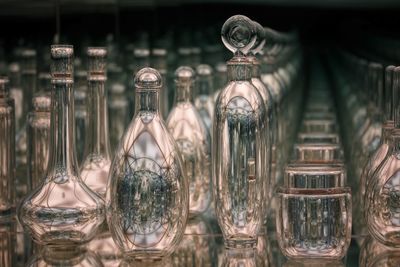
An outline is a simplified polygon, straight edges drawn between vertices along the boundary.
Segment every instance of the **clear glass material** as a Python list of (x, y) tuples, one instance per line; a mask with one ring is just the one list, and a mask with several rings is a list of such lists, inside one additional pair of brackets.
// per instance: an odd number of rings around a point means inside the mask
[(305, 143), (301, 144), (294, 144), (294, 154), (293, 161), (298, 162), (323, 163), (327, 163), (336, 161), (343, 161), (344, 158), (342, 149), (339, 144), (323, 143)]
[(351, 194), (349, 188), (309, 189), (289, 189), (279, 188), (277, 192), (279, 196), (276, 221), (277, 229), (277, 237), (282, 253), (287, 257), (292, 259), (311, 258), (319, 258), (340, 259), (344, 257), (350, 244), (351, 236), (352, 215)]
[(108, 224), (114, 240), (124, 254), (131, 258), (150, 259), (156, 260), (171, 253), (181, 240), (183, 235), (189, 209), (189, 189), (178, 148), (173, 138), (169, 133), (159, 112), (159, 91), (162, 86), (162, 78), (157, 70), (150, 68), (144, 68), (135, 75), (136, 97), (135, 116), (124, 134), (115, 155), (110, 171), (110, 176), (106, 199)]
[(302, 129), (301, 127), (302, 132), (310, 133), (314, 132), (327, 133), (334, 133), (338, 131), (337, 126), (338, 125), (335, 119), (313, 119), (307, 118), (303, 120), (302, 125)]
[(189, 182), (189, 216), (197, 215), (206, 211), (210, 203), (211, 199), (211, 141), (209, 133), (199, 113), (196, 108), (192, 103), (192, 91), (195, 80), (195, 72), (189, 67), (179, 67), (175, 73), (176, 95), (175, 104), (168, 117), (166, 124), (169, 131), (175, 140), (181, 154), (185, 175)]
[(21, 84), (21, 74), (20, 65), (17, 63), (12, 63), (9, 65), (9, 69), (10, 91), (10, 97), (14, 99), (15, 104), (16, 132), (20, 132), (19, 131), (24, 123), (25, 122), (25, 118), (23, 116), (24, 101), (24, 97), (23, 90)]
[(162, 48), (156, 48), (152, 49), (152, 67), (153, 67), (159, 71), (163, 79), (163, 87), (160, 93), (160, 111), (163, 116), (163, 118), (167, 118), (168, 115), (170, 110), (170, 95), (173, 91), (169, 88), (168, 89), (167, 76), (168, 78), (167, 50)]
[(15, 210), (15, 171), (16, 173), (15, 164), (15, 109), (14, 100), (10, 98), (8, 86), (9, 81), (7, 77), (0, 77), (0, 167), (0, 218), (8, 216), (13, 214)]
[(41, 94), (33, 97), (33, 111), (28, 116), (28, 126), (27, 130), (28, 140), (28, 159), (29, 181), (29, 189), (36, 189), (42, 182), (47, 170), (50, 146), (50, 126), (51, 116), (50, 112), (51, 106), (51, 96), (48, 94)]
[(47, 171), (44, 175), (44, 180), (41, 185), (25, 198), (19, 207), (18, 216), (26, 231), (30, 233), (35, 243), (46, 246), (50, 249), (67, 251), (82, 245), (90, 241), (96, 233), (98, 228), (105, 220), (104, 202), (97, 194), (93, 192), (85, 185), (80, 176), (75, 153), (73, 83), (73, 70), (72, 65), (73, 47), (66, 45), (55, 45), (51, 47), (52, 65), (52, 83), (53, 87), (51, 96), (50, 149), (49, 161)]
[(290, 259), (282, 266), (285, 267), (344, 267), (345, 265), (339, 260), (326, 260), (322, 259), (300, 260), (296, 260)]
[(213, 71), (210, 66), (205, 64), (200, 64), (202, 65), (197, 66), (196, 71), (197, 75), (195, 99), (194, 104), (198, 111), (202, 120), (207, 129), (207, 131), (211, 131), (212, 123), (211, 114), (213, 114), (214, 108), (214, 103), (209, 96), (213, 90)]
[(288, 165), (285, 169), (284, 186), (288, 188), (328, 188), (341, 187), (345, 186), (346, 182), (346, 172), (343, 164), (326, 164), (304, 163), (293, 163)]
[(88, 187), (103, 198), (105, 198), (106, 190), (111, 162), (110, 147), (108, 131), (107, 91), (105, 85), (107, 77), (106, 74), (106, 58), (107, 52), (105, 48), (99, 47), (91, 47), (87, 48), (88, 66), (87, 78), (88, 82), (87, 111), (87, 127), (86, 131), (84, 157), (81, 167), (81, 178)]
[(92, 251), (81, 248), (77, 248), (68, 250), (60, 250), (62, 251), (51, 250), (44, 248), (39, 255), (34, 256), (31, 260), (26, 266), (31, 267), (54, 267), (58, 266), (69, 267), (104, 267), (98, 255)]
[(389, 151), (390, 135), (392, 130), (394, 126), (393, 118), (393, 87), (392, 85), (394, 66), (387, 66), (385, 73), (385, 117), (386, 121), (382, 127), (382, 135), (381, 142), (379, 146), (371, 155), (362, 171), (359, 187), (359, 191), (354, 200), (355, 204), (358, 208), (354, 210), (356, 214), (354, 224), (356, 227), (356, 232), (360, 234), (366, 234), (367, 232), (363, 214), (364, 213), (363, 206), (366, 188), (368, 183), (372, 176), (385, 158)]
[(298, 143), (303, 143), (303, 144), (307, 143), (312, 144), (321, 143), (340, 144), (340, 138), (338, 134), (336, 133), (315, 133), (317, 132), (309, 133), (305, 133), (302, 132), (298, 133)]
[(256, 250), (251, 248), (246, 248), (248, 249), (226, 249), (224, 253), (224, 258), (222, 262), (221, 267), (252, 267), (263, 266), (258, 264), (257, 265)]
[(267, 114), (263, 99), (251, 82), (252, 70), (252, 62), (242, 54), (254, 45), (255, 38), (254, 25), (251, 20), (243, 16), (233, 16), (225, 22), (222, 28), (222, 40), (228, 48), (235, 52), (235, 56), (228, 63), (228, 83), (221, 92), (216, 104), (214, 117), (213, 130), (213, 184), (216, 213), (224, 238), (225, 246), (234, 248), (241, 247), (256, 247), (257, 236), (264, 220), (264, 213), (267, 203), (270, 181), (268, 173), (269, 162), (267, 146), (268, 139)]
[(399, 98), (400, 94), (400, 67), (395, 67), (393, 76), (394, 122), (394, 127), (389, 138), (388, 151), (384, 159), (375, 172), (367, 182), (364, 200), (364, 215), (370, 234), (377, 240), (387, 246), (400, 247), (400, 212), (398, 207), (398, 203), (400, 183), (399, 177), (400, 163), (400, 104)]
[(5, 267), (13, 267), (17, 265), (17, 261), (16, 252), (17, 251), (16, 246), (17, 246), (16, 241), (17, 238), (15, 234), (15, 220), (10, 220), (2, 221), (1, 219), (0, 224), (0, 266)]
[(400, 259), (400, 251), (397, 249), (391, 248), (383, 245), (370, 236), (367, 236), (362, 244), (360, 251), (359, 262), (359, 266), (378, 267), (395, 267), (399, 265)]

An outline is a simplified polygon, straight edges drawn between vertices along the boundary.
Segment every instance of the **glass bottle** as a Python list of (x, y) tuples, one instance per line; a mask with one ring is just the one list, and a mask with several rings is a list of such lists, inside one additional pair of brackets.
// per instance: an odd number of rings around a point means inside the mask
[[(216, 102), (220, 92), (227, 82), (227, 66), (225, 62), (219, 62), (215, 67), (214, 83), (214, 87), (215, 91), (213, 92), (213, 96), (212, 96), (214, 104), (214, 106)], [(212, 110), (211, 118), (215, 117), (214, 116), (214, 110)]]
[(129, 122), (129, 101), (126, 96), (126, 86), (122, 81), (123, 79), (122, 68), (114, 63), (108, 64), (108, 70), (109, 94), (108, 100), (109, 128), (113, 130), (110, 133), (110, 141), (113, 152), (116, 150), (119, 142)]
[(36, 244), (46, 245), (49, 249), (59, 250), (67, 250), (74, 249), (87, 243), (94, 237), (98, 228), (103, 222), (105, 217), (103, 200), (86, 186), (80, 177), (75, 150), (73, 84), (73, 47), (68, 45), (53, 45), (51, 49), (52, 63), (51, 67), (52, 81), (51, 109), (50, 152), (47, 171), (44, 175), (44, 180), (40, 186), (25, 198), (19, 207), (18, 214), (19, 220), (31, 235)]
[(197, 65), (196, 71), (197, 75), (196, 88), (196, 96), (194, 104), (198, 111), (208, 131), (211, 131), (212, 121), (210, 114), (213, 114), (214, 105), (213, 101), (209, 97), (212, 91), (213, 85), (213, 71), (210, 66), (205, 64)]
[(390, 136), (392, 130), (394, 126), (393, 115), (393, 95), (392, 90), (393, 72), (396, 67), (392, 65), (385, 68), (385, 90), (384, 94), (385, 98), (384, 104), (385, 110), (385, 122), (382, 127), (382, 136), (380, 144), (378, 148), (372, 153), (363, 169), (362, 174), (360, 178), (359, 192), (356, 196), (355, 202), (355, 206), (359, 207), (356, 211), (356, 217), (353, 223), (358, 227), (354, 230), (360, 234), (366, 234), (366, 228), (364, 219), (363, 214), (362, 204), (364, 200), (365, 192), (368, 183), (374, 173), (385, 158), (389, 150)]
[(110, 176), (106, 198), (108, 224), (114, 240), (126, 256), (133, 258), (157, 260), (171, 253), (182, 238), (188, 215), (189, 202), (188, 183), (183, 170), (180, 154), (173, 138), (169, 133), (159, 111), (159, 91), (162, 86), (162, 78), (157, 70), (150, 68), (144, 68), (137, 73), (134, 80), (136, 89), (136, 98), (135, 115), (121, 140), (110, 170)]
[(364, 200), (364, 215), (370, 234), (378, 241), (387, 246), (396, 247), (400, 247), (400, 211), (398, 203), (400, 192), (400, 181), (399, 179), (400, 167), (400, 104), (399, 100), (400, 94), (400, 67), (395, 67), (393, 74), (393, 89), (394, 127), (389, 138), (388, 151), (384, 159), (371, 178), (367, 182)]
[[(134, 57), (133, 58), (133, 72), (134, 76), (140, 69), (150, 66), (150, 51), (148, 48), (142, 47), (138, 47), (133, 50)], [(135, 107), (135, 95), (131, 91), (128, 95), (128, 96), (130, 100), (130, 110), (129, 117), (131, 117), (134, 115)], [(127, 88), (134, 88), (134, 84), (132, 84), (132, 79), (129, 79), (129, 87)]]
[(256, 250), (251, 248), (246, 248), (248, 249), (226, 249), (224, 253), (224, 257), (222, 262), (221, 267), (252, 267), (263, 266), (258, 263), (257, 260)]
[(33, 97), (33, 111), (28, 114), (28, 124), (27, 128), (28, 142), (28, 159), (29, 181), (29, 189), (35, 189), (41, 183), (47, 170), (49, 156), (50, 138), (50, 126), (51, 116), (50, 112), (51, 106), (51, 98), (49, 94), (41, 94)]
[(175, 73), (176, 93), (176, 97), (175, 104), (168, 117), (166, 124), (170, 133), (176, 141), (182, 157), (184, 170), (189, 183), (189, 216), (193, 216), (201, 214), (208, 208), (211, 198), (210, 182), (211, 170), (211, 142), (209, 133), (201, 118), (199, 113), (192, 103), (192, 93), (195, 77), (194, 71), (189, 67), (184, 66), (177, 69)]
[(20, 65), (17, 63), (12, 63), (9, 65), (9, 69), (10, 91), (10, 95), (12, 99), (13, 97), (15, 104), (15, 114), (16, 132), (20, 132), (19, 131), (23, 124), (25, 119), (22, 115), (23, 115), (23, 107), (24, 103), (23, 92), (21, 85), (21, 76)]
[(12, 215), (15, 210), (15, 167), (15, 121), (14, 100), (10, 97), (9, 92), (8, 83), (9, 81), (7, 77), (0, 77), (0, 167), (0, 219)]
[(108, 126), (107, 93), (105, 85), (107, 77), (106, 74), (106, 58), (107, 52), (105, 48), (99, 47), (89, 47), (87, 50), (88, 62), (87, 81), (88, 79), (87, 114), (87, 127), (85, 140), (84, 159), (81, 165), (81, 177), (84, 183), (93, 191), (105, 199), (106, 189), (111, 162), (110, 149), (108, 130)]
[(234, 53), (234, 57), (228, 61), (228, 83), (221, 92), (216, 104), (213, 127), (213, 178), (214, 196), (217, 219), (222, 231), (226, 247), (234, 248), (247, 247), (255, 247), (257, 242), (257, 236), (264, 220), (264, 210), (267, 194), (265, 182), (269, 186), (268, 164), (267, 137), (268, 128), (266, 124), (267, 114), (263, 100), (258, 91), (251, 82), (252, 70), (252, 61), (245, 56), (253, 46), (256, 40), (256, 34), (254, 25), (251, 20), (244, 16), (239, 15), (229, 18), (223, 25), (221, 33), (223, 44)]

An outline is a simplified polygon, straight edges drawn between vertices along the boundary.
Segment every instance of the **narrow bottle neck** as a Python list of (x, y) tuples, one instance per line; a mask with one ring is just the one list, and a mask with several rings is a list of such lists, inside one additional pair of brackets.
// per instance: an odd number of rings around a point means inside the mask
[(159, 105), (159, 90), (153, 89), (155, 90), (151, 90), (147, 89), (145, 90), (136, 90), (135, 101), (135, 115), (140, 112), (149, 112), (158, 113), (160, 109)]
[(250, 63), (248, 64), (228, 64), (227, 70), (228, 72), (228, 80), (231, 81), (250, 81), (250, 80), (252, 76), (252, 64)]
[(187, 84), (183, 83), (185, 84), (176, 84), (176, 96), (175, 101), (176, 103), (181, 102), (188, 102), (192, 101), (192, 95), (191, 84)]
[(252, 78), (261, 78), (261, 71), (260, 64), (256, 63), (252, 65)]
[(52, 83), (53, 88), (51, 105), (52, 105), (51, 111), (50, 136), (50, 146), (49, 165), (48, 170), (52, 170), (56, 169), (67, 173), (68, 174), (63, 176), (66, 177), (70, 174), (74, 175), (78, 175), (78, 169), (77, 160), (75, 152), (75, 133), (74, 129), (75, 125), (73, 89), (73, 80), (53, 80)]
[(85, 157), (92, 155), (102, 155), (103, 157), (110, 158), (110, 149), (108, 129), (108, 117), (107, 102), (105, 84), (105, 79), (103, 80), (93, 80), (88, 82), (87, 101), (87, 122), (85, 150)]

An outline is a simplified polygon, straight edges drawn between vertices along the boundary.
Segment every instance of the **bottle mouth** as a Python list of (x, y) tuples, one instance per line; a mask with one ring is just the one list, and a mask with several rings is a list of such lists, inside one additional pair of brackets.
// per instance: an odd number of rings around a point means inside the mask
[(241, 55), (235, 55), (234, 57), (227, 62), (227, 66), (231, 66), (236, 65), (234, 66), (241, 65), (249, 66), (253, 64), (251, 59), (248, 57)]

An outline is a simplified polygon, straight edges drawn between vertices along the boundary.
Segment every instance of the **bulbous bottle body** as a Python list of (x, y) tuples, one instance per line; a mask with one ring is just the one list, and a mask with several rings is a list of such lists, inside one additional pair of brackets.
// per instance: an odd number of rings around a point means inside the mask
[(169, 133), (159, 111), (159, 91), (162, 86), (162, 78), (157, 70), (150, 68), (144, 68), (137, 73), (135, 77), (136, 94), (135, 103), (135, 115), (120, 142), (112, 163), (106, 197), (107, 222), (114, 240), (123, 253), (128, 257), (136, 259), (159, 259), (171, 254), (182, 238), (188, 215), (189, 207), (188, 182), (184, 175), (181, 158), (178, 148), (173, 138)]
[(255, 245), (258, 232), (264, 218), (264, 203), (267, 192), (265, 183), (269, 184), (267, 151), (266, 114), (264, 103), (256, 88), (247, 80), (229, 82), (219, 95), (215, 110), (213, 132), (213, 177), (214, 195), (217, 218), (223, 234), (226, 247), (251, 247)]
[(187, 178), (189, 182), (189, 216), (201, 214), (207, 210), (211, 200), (211, 192), (210, 188), (211, 178), (211, 142), (209, 134), (195, 107), (190, 101), (185, 102), (178, 102), (176, 106), (172, 109), (167, 121), (167, 127), (176, 142), (182, 157), (183, 167)]

